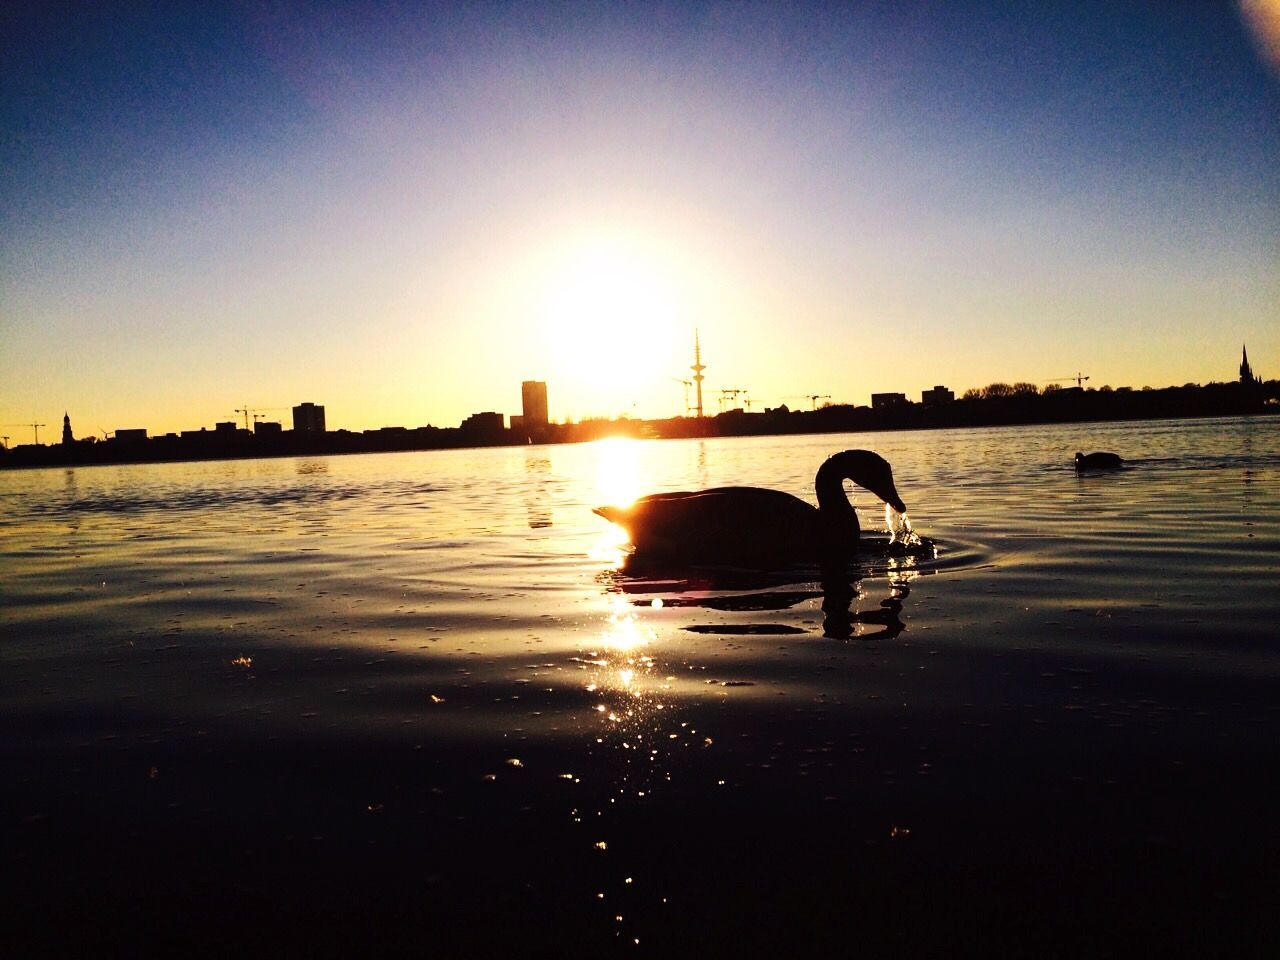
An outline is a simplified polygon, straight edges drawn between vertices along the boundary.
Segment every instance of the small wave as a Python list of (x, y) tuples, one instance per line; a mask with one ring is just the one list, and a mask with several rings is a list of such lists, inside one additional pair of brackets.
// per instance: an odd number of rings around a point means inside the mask
[(406, 482), (372, 488), (368, 485), (304, 485), (267, 489), (237, 489), (201, 488), (152, 493), (78, 495), (72, 498), (27, 504), (22, 512), (31, 517), (97, 514), (133, 514), (151, 511), (190, 512), (221, 508), (303, 506), (367, 499), (384, 500), (388, 498), (403, 500), (438, 492), (439, 487), (428, 484)]

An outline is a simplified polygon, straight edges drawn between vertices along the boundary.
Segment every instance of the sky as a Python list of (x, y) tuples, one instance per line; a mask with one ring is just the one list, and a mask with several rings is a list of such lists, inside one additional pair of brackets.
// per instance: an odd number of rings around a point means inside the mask
[(477, 410), (519, 413), (521, 380), (547, 380), (551, 418), (679, 415), (696, 328), (704, 348), (706, 410), (716, 412), (721, 389), (747, 390), (754, 406), (809, 406), (808, 394), (866, 405), (872, 392), (954, 388), (1089, 375), (1089, 386), (1155, 386), (1234, 379), (1242, 342), (1261, 376), (1280, 377), (1280, 0), (1074, 0), (1070, 2), (658, 3), (106, 3), (5, 5), (0, 30), (0, 432), (29, 443), (33, 421), (53, 440), (66, 410), (78, 435), (142, 426), (154, 433), (210, 426), (246, 406), (284, 420), (299, 401), (325, 404), (329, 429), (455, 424)]

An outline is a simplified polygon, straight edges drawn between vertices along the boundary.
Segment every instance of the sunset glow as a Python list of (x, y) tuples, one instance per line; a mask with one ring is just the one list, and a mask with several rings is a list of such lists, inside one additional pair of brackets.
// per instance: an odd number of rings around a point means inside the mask
[(581, 394), (585, 403), (596, 397), (602, 414), (630, 413), (647, 396), (651, 387), (679, 369), (691, 324), (688, 290), (682, 289), (671, 265), (664, 263), (659, 251), (622, 238), (604, 236), (572, 241), (555, 252), (539, 273), (540, 295), (534, 297), (534, 323), (546, 345), (546, 376), (568, 395)]
[(556, 14), (522, 8), (353, 5), (317, 17), (286, 4), (269, 18), (233, 6), (184, 17), (176, 5), (130, 16), (117, 34), (110, 3), (83, 18), (16, 17), (0, 84), (6, 132), (0, 152), (1, 423), (50, 422), (67, 410), (88, 429), (191, 430), (233, 417), (235, 408), (324, 403), (331, 429), (455, 424), (476, 411), (519, 412), (521, 380), (547, 381), (551, 418), (681, 415), (695, 327), (703, 336), (706, 407), (716, 413), (721, 390), (741, 390), (760, 409), (817, 395), (865, 406), (873, 393), (1052, 379), (1083, 369), (1095, 385), (1159, 386), (1231, 378), (1243, 342), (1265, 377), (1280, 369), (1278, 107), (1273, 0), (1168, 8), (1126, 5), (1052, 16), (1031, 5), (1005, 17), (980, 4), (945, 5), (927, 16), (820, 7), (724, 6), (702, 16), (683, 7), (593, 5)]

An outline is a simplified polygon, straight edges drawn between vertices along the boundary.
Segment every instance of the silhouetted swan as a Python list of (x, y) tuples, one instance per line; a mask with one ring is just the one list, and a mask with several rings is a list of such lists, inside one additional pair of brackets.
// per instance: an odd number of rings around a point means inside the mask
[(1078, 451), (1075, 455), (1075, 466), (1077, 470), (1112, 469), (1121, 468), (1123, 461), (1117, 454), (1109, 452), (1095, 452), (1087, 454)]
[(856, 513), (844, 491), (843, 480), (848, 479), (876, 495), (901, 514), (907, 509), (896, 491), (890, 465), (881, 456), (866, 450), (850, 450), (833, 455), (818, 469), (814, 483), (819, 507), (781, 491), (752, 487), (725, 487), (699, 491), (648, 495), (625, 507), (602, 506), (592, 511), (624, 528), (629, 533), (637, 557), (698, 561), (726, 561), (736, 563), (778, 562), (787, 560), (842, 561), (850, 555), (861, 533)]

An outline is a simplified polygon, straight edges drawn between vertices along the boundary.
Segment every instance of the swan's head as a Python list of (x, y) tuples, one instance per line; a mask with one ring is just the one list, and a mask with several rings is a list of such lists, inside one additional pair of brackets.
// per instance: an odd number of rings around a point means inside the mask
[(872, 451), (860, 450), (849, 450), (831, 456), (819, 469), (816, 486), (820, 506), (825, 507), (836, 498), (843, 499), (842, 479), (848, 479), (872, 493), (899, 513), (906, 513), (906, 507), (896, 489), (890, 464), (882, 457)]

